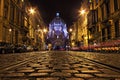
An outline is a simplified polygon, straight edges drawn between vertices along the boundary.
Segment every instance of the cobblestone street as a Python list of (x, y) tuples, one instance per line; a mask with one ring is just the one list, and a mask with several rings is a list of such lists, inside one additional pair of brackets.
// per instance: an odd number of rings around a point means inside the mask
[(47, 52), (47, 51), (45, 52), (39, 52), (16, 54), (12, 54), (0, 55), (1, 58), (0, 63), (4, 65), (0, 65), (0, 80), (120, 80), (120, 71), (115, 69), (110, 68), (100, 64), (93, 62), (81, 57), (77, 56), (79, 54), (75, 55), (73, 54), (77, 52), (63, 51), (53, 51)]

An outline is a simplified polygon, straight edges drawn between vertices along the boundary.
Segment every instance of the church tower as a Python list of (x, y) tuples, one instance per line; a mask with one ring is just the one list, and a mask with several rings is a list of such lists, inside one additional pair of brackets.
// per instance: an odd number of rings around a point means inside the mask
[(59, 13), (56, 13), (56, 17), (50, 22), (49, 27), (48, 38), (53, 47), (53, 49), (55, 49), (59, 47), (60, 48), (64, 48), (66, 46), (66, 42), (69, 36), (68, 37), (68, 33), (67, 29), (66, 24), (63, 20), (62, 18), (61, 20)]

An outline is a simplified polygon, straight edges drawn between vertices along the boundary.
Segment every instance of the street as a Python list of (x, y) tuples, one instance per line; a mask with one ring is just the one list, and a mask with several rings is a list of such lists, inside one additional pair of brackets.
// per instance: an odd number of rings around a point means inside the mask
[[(113, 63), (109, 59), (111, 58), (106, 56), (108, 56), (117, 55), (115, 56), (117, 57), (113, 56), (113, 62), (115, 61), (114, 59), (119, 57), (119, 54), (109, 54), (95, 53), (83, 52), (65, 51), (40, 51), (38, 52), (19, 53), (5, 54), (0, 54), (0, 80), (120, 80), (119, 59), (115, 59), (118, 61), (118, 65), (117, 62)], [(104, 58), (101, 57), (105, 56), (104, 57)], [(100, 58), (102, 59), (99, 59)], [(103, 63), (105, 64), (102, 64)]]

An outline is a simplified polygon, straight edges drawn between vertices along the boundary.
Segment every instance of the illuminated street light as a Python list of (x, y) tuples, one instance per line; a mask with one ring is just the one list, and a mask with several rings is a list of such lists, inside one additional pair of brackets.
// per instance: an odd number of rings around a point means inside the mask
[(35, 9), (31, 8), (30, 8), (29, 12), (31, 13), (29, 14), (34, 14), (35, 13)]
[(47, 30), (47, 29), (43, 29), (43, 30), (46, 34)]
[(9, 32), (13, 31), (11, 30), (13, 29), (9, 29)]
[(24, 0), (21, 1), (24, 2)]
[(85, 14), (85, 10), (80, 10), (82, 11), (79, 11), (81, 15)]
[(72, 28), (70, 28), (69, 31), (72, 32)]

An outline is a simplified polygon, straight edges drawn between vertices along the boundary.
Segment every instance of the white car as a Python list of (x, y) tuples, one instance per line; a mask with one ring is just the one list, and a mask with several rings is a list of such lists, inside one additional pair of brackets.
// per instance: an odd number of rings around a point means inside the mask
[(27, 46), (27, 51), (33, 51), (33, 46)]

